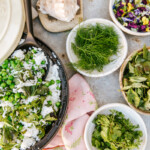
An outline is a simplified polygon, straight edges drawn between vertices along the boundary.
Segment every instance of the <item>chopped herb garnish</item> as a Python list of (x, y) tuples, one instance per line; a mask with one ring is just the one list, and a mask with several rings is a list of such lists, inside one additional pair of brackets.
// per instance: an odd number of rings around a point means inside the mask
[(72, 48), (74, 52), (77, 56), (79, 60), (75, 63), (73, 65), (78, 68), (85, 70), (93, 71), (94, 70), (102, 71), (104, 66), (108, 64), (112, 61), (110, 57), (117, 54), (118, 50), (119, 41), (119, 37), (113, 27), (101, 25), (102, 24), (96, 24), (95, 26), (91, 25), (85, 26), (87, 27), (81, 26), (77, 31), (77, 33), (75, 39), (75, 43), (72, 43)]

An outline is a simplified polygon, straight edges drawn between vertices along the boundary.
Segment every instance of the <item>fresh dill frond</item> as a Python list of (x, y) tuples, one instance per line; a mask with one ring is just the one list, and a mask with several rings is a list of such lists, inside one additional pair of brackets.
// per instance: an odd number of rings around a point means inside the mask
[(91, 71), (95, 70), (102, 71), (104, 66), (110, 63), (111, 61), (110, 57), (113, 55), (117, 54), (118, 50), (119, 42), (119, 36), (116, 32), (113, 27), (99, 24), (94, 25), (82, 26), (77, 30), (77, 33), (75, 39), (75, 43), (72, 43), (72, 48), (74, 52), (77, 56), (79, 60), (75, 63), (73, 64), (74, 66), (83, 70), (87, 70)]

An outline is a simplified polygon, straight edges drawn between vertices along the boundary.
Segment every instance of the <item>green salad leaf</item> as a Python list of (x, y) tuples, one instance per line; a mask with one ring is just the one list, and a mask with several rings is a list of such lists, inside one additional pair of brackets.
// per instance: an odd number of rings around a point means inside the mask
[(150, 83), (150, 49), (149, 51), (146, 47), (146, 45), (144, 45), (143, 50), (139, 52), (138, 52), (131, 58), (126, 67), (124, 72), (123, 81), (123, 89), (125, 92), (127, 96), (129, 102), (139, 109), (140, 109), (143, 111), (150, 112), (150, 101), (149, 97)]
[(111, 113), (108, 115), (101, 114), (97, 115), (93, 122), (95, 125), (95, 129), (92, 135), (92, 145), (98, 149), (99, 150), (131, 150), (135, 148), (138, 148), (141, 142), (141, 137), (143, 136), (142, 131), (140, 131), (138, 130), (139, 126), (137, 125), (133, 125), (130, 120), (125, 118), (125, 117), (121, 112), (114, 110), (110, 110)]

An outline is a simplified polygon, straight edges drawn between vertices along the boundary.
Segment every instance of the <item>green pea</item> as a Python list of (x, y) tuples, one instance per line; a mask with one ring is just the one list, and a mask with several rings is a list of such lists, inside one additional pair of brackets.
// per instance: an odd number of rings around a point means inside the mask
[(29, 64), (29, 60), (26, 60), (26, 63)]
[(4, 64), (8, 64), (9, 62), (9, 60), (7, 58), (4, 62)]
[(13, 80), (15, 78), (11, 75), (9, 76), (8, 77), (9, 80)]
[(55, 106), (56, 104), (56, 108), (57, 106), (59, 108), (61, 104), (60, 102), (56, 102)]
[(14, 61), (12, 59), (10, 62), (12, 68), (15, 68), (16, 65)]
[(23, 125), (21, 124), (19, 124), (19, 126), (18, 130), (21, 131), (23, 129)]
[(5, 88), (7, 86), (6, 83), (3, 82), (1, 85), (2, 88)]
[(38, 78), (38, 82), (42, 82), (42, 79), (40, 78)]
[(60, 80), (56, 80), (56, 83), (59, 84), (62, 82)]
[(21, 96), (21, 94), (19, 93), (15, 93), (15, 99), (19, 99)]
[(11, 102), (14, 101), (14, 96), (12, 94), (9, 98), (10, 103)]
[(50, 86), (50, 82), (45, 83), (46, 86), (49, 87)]
[(15, 85), (16, 84), (12, 83), (11, 82), (10, 89), (13, 89)]
[(42, 74), (45, 74), (45, 70), (43, 69), (40, 70)]
[(34, 49), (32, 49), (32, 52), (34, 53), (38, 52)]
[(7, 76), (4, 76), (3, 79), (4, 80), (6, 81), (8, 79)]
[(49, 107), (50, 106), (52, 105), (52, 101), (49, 101), (47, 102)]
[(51, 95), (52, 97), (52, 91), (50, 91), (49, 90), (48, 95)]
[(2, 72), (2, 76), (5, 77), (3, 76), (7, 76), (7, 72)]
[(8, 91), (4, 94), (7, 95), (11, 95), (11, 93), (12, 92)]
[(56, 81), (52, 80), (50, 81), (50, 85), (52, 85), (56, 83), (54, 82)]
[(45, 60), (44, 60), (40, 63), (44, 65), (46, 62)]
[(8, 66), (8, 64), (2, 64), (2, 68), (6, 69)]
[(60, 90), (60, 87), (58, 86), (55, 88), (58, 90)]
[(33, 72), (35, 69), (33, 65), (32, 68)]
[(20, 62), (21, 67), (25, 66), (23, 64), (23, 62)]
[(21, 61), (18, 59), (16, 59), (15, 62), (16, 64), (20, 64)]
[(41, 114), (39, 117), (39, 119), (40, 121), (43, 117)]
[(19, 137), (21, 140), (25, 138), (23, 137), (25, 136), (21, 135)]
[(6, 83), (9, 85), (11, 85), (12, 81), (11, 80), (7, 80)]
[(34, 64), (35, 64), (35, 60), (33, 59), (30, 61)]
[(2, 69), (2, 72), (6, 72), (6, 69)]
[(8, 100), (8, 96), (5, 95), (4, 98), (6, 102)]
[(12, 121), (11, 116), (9, 116), (6, 118), (10, 121)]
[(24, 95), (21, 95), (22, 100), (23, 99), (26, 99), (28, 97)]

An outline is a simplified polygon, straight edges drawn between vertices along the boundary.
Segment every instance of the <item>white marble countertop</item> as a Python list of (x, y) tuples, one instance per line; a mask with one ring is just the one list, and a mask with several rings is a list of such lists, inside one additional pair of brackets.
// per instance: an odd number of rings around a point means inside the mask
[[(126, 104), (121, 92), (118, 90), (120, 89), (119, 84), (119, 70), (117, 70), (117, 71), (110, 75), (105, 77), (99, 78), (88, 78), (86, 77), (87, 82), (89, 83), (98, 102), (99, 106), (101, 106), (108, 103), (115, 103), (117, 102)], [(62, 61), (65, 66), (66, 71), (69, 78), (76, 72), (67, 67), (67, 65), (69, 61), (66, 54), (66, 39), (69, 32), (57, 33), (51, 33), (46, 31), (42, 26), (38, 18), (34, 22), (34, 30), (35, 36), (36, 36), (40, 39), (41, 39), (56, 52)], [(91, 18), (103, 18), (111, 20), (109, 13), (109, 0), (83, 0), (84, 6), (84, 20)], [(128, 41), (128, 49), (129, 47), (128, 55), (132, 52), (139, 49), (143, 47), (144, 44), (147, 44), (147, 46), (150, 46), (150, 36), (146, 37), (138, 37), (125, 34), (126, 37)], [(150, 116), (145, 116), (141, 115), (144, 120), (145, 121), (148, 133), (148, 141), (147, 145), (146, 150), (150, 150)]]

